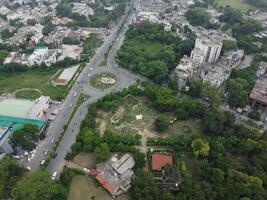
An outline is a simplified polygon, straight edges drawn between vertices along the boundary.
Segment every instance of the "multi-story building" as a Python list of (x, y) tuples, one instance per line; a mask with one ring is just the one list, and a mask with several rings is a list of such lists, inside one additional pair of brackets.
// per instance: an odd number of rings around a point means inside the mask
[(31, 56), (29, 56), (28, 61), (29, 65), (31, 66), (36, 64), (41, 65), (43, 63), (49, 66), (57, 61), (57, 57), (58, 51), (57, 49), (48, 49), (48, 47), (40, 47), (35, 49)]
[(129, 190), (131, 186), (131, 182), (134, 172), (133, 173), (133, 168), (135, 164), (133, 157), (129, 154), (125, 154), (119, 159), (114, 156), (109, 160), (107, 162), (98, 164), (97, 166), (97, 170), (99, 173), (96, 177), (96, 178), (105, 189), (109, 192), (110, 192), (113, 197), (115, 197), (121, 194), (125, 193)]
[(189, 77), (191, 77), (193, 74), (193, 66), (191, 60), (186, 56), (185, 56), (181, 59), (180, 63), (176, 68), (172, 77), (177, 83), (178, 89), (180, 90), (186, 86), (186, 83)]
[(210, 37), (200, 37), (196, 39), (195, 46), (192, 52), (191, 53), (191, 60), (192, 60), (194, 64), (198, 66), (205, 62), (210, 63), (215, 63), (218, 61), (222, 48), (223, 45), (221, 41), (215, 40)]

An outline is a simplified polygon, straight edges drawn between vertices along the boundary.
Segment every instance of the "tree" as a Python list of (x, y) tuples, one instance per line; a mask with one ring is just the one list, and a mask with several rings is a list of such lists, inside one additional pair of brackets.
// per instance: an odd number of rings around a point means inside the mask
[(169, 126), (169, 121), (168, 117), (164, 116), (160, 116), (156, 118), (154, 122), (154, 124), (156, 131), (160, 132), (164, 132), (164, 131), (168, 130)]
[(6, 159), (1, 160), (0, 165), (0, 199), (7, 199), (11, 197), (11, 192), (14, 186), (17, 182), (23, 176), (23, 172), (24, 172), (23, 168), (19, 166), (19, 164), (14, 160), (9, 157), (4, 158)]
[(223, 16), (222, 14), (219, 18), (221, 22), (222, 21), (229, 24), (240, 23), (238, 22), (242, 21), (242, 13), (239, 11), (229, 6), (226, 6), (224, 10)]
[(219, 105), (221, 103), (222, 99), (220, 94), (218, 90), (219, 89), (207, 82), (203, 83), (202, 82), (201, 89), (201, 98), (206, 100), (208, 98), (212, 104)]
[(107, 143), (104, 143), (100, 144), (100, 146), (96, 147), (95, 152), (94, 150), (95, 157), (98, 162), (102, 162), (107, 160), (110, 156), (111, 155), (109, 147)]
[(248, 113), (248, 117), (250, 117), (252, 119), (259, 121), (261, 116), (262, 115), (258, 112), (260, 111), (254, 110)]
[(225, 129), (225, 124), (226, 120), (225, 116), (223, 112), (216, 108), (213, 107), (205, 111), (204, 116), (204, 128), (206, 132), (210, 134), (216, 135), (218, 136), (223, 134)]
[(65, 194), (64, 194), (62, 190), (61, 186), (51, 180), (51, 177), (49, 173), (45, 171), (39, 171), (28, 174), (19, 181), (17, 183), (12, 191), (12, 198), (15, 200), (37, 200), (35, 199), (42, 200), (51, 200), (58, 196), (62, 196), (63, 199)]
[(0, 34), (3, 40), (7, 39), (13, 36), (15, 34), (13, 33), (8, 29), (3, 29)]
[(233, 50), (237, 50), (238, 49), (237, 42), (236, 41), (228, 40), (224, 40), (223, 43), (223, 47), (222, 51), (223, 53), (227, 51)]
[(196, 8), (194, 9), (189, 9), (186, 13), (185, 15), (190, 24), (194, 26), (203, 26), (205, 28), (211, 28), (215, 25), (210, 22), (211, 16), (210, 14), (203, 9), (201, 8)]
[(0, 65), (3, 64), (3, 63), (5, 60), (8, 54), (8, 52), (4, 50), (0, 50)]
[(36, 19), (27, 19), (27, 25), (33, 26), (37, 24), (38, 22), (37, 23)]
[(229, 105), (233, 107), (243, 107), (247, 104), (248, 100), (248, 96), (249, 92), (248, 83), (245, 79), (237, 78), (235, 79), (229, 79), (228, 83), (227, 84), (228, 98)]
[(43, 35), (47, 36), (52, 30), (53, 32), (54, 26), (50, 21), (49, 23), (48, 23), (44, 26), (42, 31)]
[(149, 173), (145, 172), (141, 170), (138, 170), (135, 174), (135, 176), (132, 182), (132, 187), (130, 195), (132, 200), (160, 200), (160, 193), (158, 187), (155, 185), (153, 175)]
[(191, 146), (193, 150), (194, 155), (197, 157), (207, 157), (209, 155), (210, 147), (208, 143), (203, 141), (204, 140), (199, 139), (195, 139), (194, 141), (193, 139)]

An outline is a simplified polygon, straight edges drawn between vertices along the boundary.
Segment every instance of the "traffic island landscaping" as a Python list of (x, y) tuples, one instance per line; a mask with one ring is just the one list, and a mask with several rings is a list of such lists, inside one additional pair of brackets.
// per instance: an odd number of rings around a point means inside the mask
[(99, 89), (105, 89), (109, 88), (113, 86), (117, 83), (117, 78), (114, 74), (107, 72), (104, 72), (97, 74), (93, 76), (90, 80), (90, 83), (92, 87)]

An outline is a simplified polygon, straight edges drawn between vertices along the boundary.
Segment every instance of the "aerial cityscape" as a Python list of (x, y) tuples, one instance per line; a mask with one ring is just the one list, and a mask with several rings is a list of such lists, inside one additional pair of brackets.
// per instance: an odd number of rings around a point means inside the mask
[(267, 200), (267, 0), (0, 0), (0, 200), (214, 200)]

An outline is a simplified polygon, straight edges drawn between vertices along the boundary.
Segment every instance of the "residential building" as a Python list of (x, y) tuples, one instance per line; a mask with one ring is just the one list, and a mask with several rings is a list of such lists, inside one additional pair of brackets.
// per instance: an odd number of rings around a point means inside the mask
[(73, 77), (77, 71), (79, 67), (79, 65), (77, 65), (72, 67), (71, 67), (64, 70), (56, 80), (55, 80), (51, 82), (55, 85), (67, 85), (69, 82)]
[(64, 43), (59, 51), (61, 55), (59, 56), (58, 61), (63, 60), (67, 57), (71, 58), (75, 60), (80, 60), (81, 54), (83, 50), (83, 48), (78, 45), (64, 45)]
[(217, 65), (211, 64), (206, 63), (201, 66), (200, 78), (201, 78), (203, 82), (208, 82), (212, 85), (218, 87), (218, 88), (222, 86), (225, 81), (229, 78), (231, 73), (231, 69), (228, 67), (221, 65), (215, 64)]
[(131, 181), (134, 173), (133, 172), (133, 168), (135, 164), (133, 157), (129, 154), (124, 154), (119, 160), (116, 156), (112, 156), (107, 162), (103, 163), (97, 165), (97, 170), (99, 173), (96, 177), (96, 178), (105, 189), (114, 197), (127, 192), (130, 189), (131, 185)]
[(249, 97), (250, 101), (252, 107), (259, 106), (266, 107), (267, 105), (267, 80), (266, 78), (262, 78), (257, 80), (255, 85)]
[(28, 114), (28, 118), (31, 119), (36, 119), (45, 120), (45, 115), (49, 107), (49, 102), (50, 104), (51, 98), (48, 96), (43, 96), (39, 97), (39, 98), (35, 100), (35, 103)]
[(154, 171), (161, 172), (164, 168), (167, 164), (168, 165), (172, 166), (173, 164), (173, 159), (171, 155), (165, 155), (157, 153), (153, 153), (155, 154), (152, 154), (152, 171)]
[(57, 61), (58, 50), (56, 49), (48, 49), (48, 47), (39, 47), (35, 49), (33, 53), (29, 56), (28, 60), (28, 64), (31, 66), (36, 64), (41, 65), (43, 63), (49, 66)]
[(8, 56), (6, 58), (3, 64), (8, 64), (14, 61), (16, 57), (17, 53), (18, 52), (10, 52)]
[(186, 55), (181, 59), (180, 63), (175, 69), (174, 73), (172, 77), (177, 83), (178, 87), (179, 90), (183, 89), (186, 85), (188, 78), (192, 76), (193, 74), (193, 66), (191, 61)]
[(221, 41), (215, 40), (214, 40), (210, 37), (198, 37), (195, 42), (195, 46), (192, 52), (191, 53), (191, 59), (195, 65), (199, 66), (200, 65), (205, 62), (210, 63), (215, 63), (218, 61), (222, 48), (223, 45)]
[(70, 29), (66, 27), (58, 27), (50, 33), (47, 37), (45, 37), (44, 41), (48, 44), (54, 44), (61, 45), (63, 43), (63, 39), (67, 37), (68, 37), (71, 32), (71, 29)]

